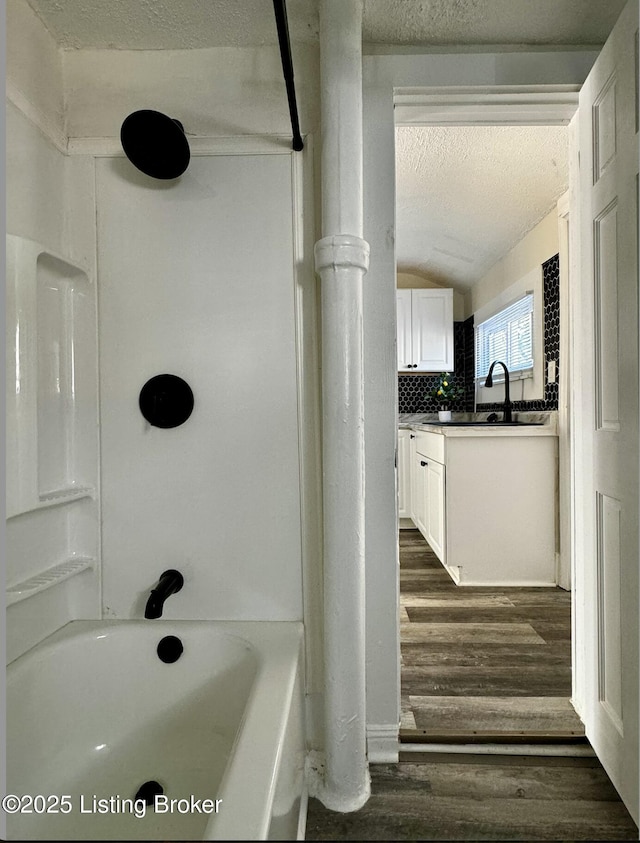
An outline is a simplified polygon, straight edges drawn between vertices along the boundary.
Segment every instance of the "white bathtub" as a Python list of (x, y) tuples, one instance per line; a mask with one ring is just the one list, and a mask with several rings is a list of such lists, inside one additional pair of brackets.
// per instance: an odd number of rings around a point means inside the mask
[[(303, 776), (304, 746), (301, 671), (302, 625), (297, 623), (156, 621), (77, 621), (69, 624), (7, 667), (7, 781), (9, 794), (46, 798), (33, 801), (32, 812), (7, 816), (7, 839), (66, 840), (140, 840), (294, 839), (302, 833), (306, 809)], [(165, 636), (178, 636), (185, 650), (175, 663), (163, 663), (156, 653), (158, 642)], [(140, 785), (153, 779), (165, 789), (156, 810), (134, 800)], [(187, 799), (188, 803), (170, 803), (170, 799)], [(22, 799), (22, 808), (30, 807), (29, 799)]]

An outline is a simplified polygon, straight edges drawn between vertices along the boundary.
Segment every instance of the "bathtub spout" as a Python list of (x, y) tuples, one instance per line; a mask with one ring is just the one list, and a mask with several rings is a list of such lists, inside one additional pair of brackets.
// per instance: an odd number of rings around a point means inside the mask
[(181, 590), (184, 582), (184, 578), (180, 572), (176, 570), (171, 569), (164, 572), (160, 577), (158, 584), (151, 592), (146, 604), (144, 616), (147, 619), (156, 619), (162, 616), (164, 603), (169, 596)]

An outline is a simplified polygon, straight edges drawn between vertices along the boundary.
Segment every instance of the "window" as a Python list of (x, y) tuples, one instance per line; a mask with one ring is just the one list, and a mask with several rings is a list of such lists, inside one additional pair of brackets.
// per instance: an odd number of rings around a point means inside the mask
[(475, 331), (475, 380), (484, 380), (491, 364), (494, 360), (502, 360), (506, 365), (510, 373), (519, 373), (520, 377), (533, 377), (533, 292), (528, 292), (525, 296), (476, 326)]

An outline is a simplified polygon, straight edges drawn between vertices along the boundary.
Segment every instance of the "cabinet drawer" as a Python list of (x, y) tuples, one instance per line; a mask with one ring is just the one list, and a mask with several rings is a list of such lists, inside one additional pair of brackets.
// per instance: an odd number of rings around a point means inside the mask
[(444, 464), (445, 439), (444, 435), (436, 433), (424, 431), (415, 431), (416, 439), (416, 449), (418, 453), (428, 459)]

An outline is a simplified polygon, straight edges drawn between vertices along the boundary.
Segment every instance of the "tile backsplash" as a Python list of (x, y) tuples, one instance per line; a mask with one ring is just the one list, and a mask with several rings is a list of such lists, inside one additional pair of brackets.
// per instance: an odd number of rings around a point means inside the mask
[[(454, 374), (456, 382), (465, 386), (465, 395), (450, 403), (452, 412), (474, 412), (475, 387), (474, 380), (474, 321), (472, 316), (465, 321), (454, 323)], [(560, 369), (560, 330), (559, 255), (555, 255), (543, 264), (544, 360), (545, 371), (548, 361), (556, 360), (558, 373)], [(433, 374), (398, 374), (398, 393), (399, 413), (435, 413), (439, 408), (438, 402), (429, 394), (438, 383), (439, 373)], [(532, 412), (558, 410), (558, 374), (555, 383), (545, 383), (544, 399), (536, 400), (513, 401), (513, 410)], [(482, 403), (475, 408), (479, 412), (489, 412), (503, 408), (501, 403)]]

